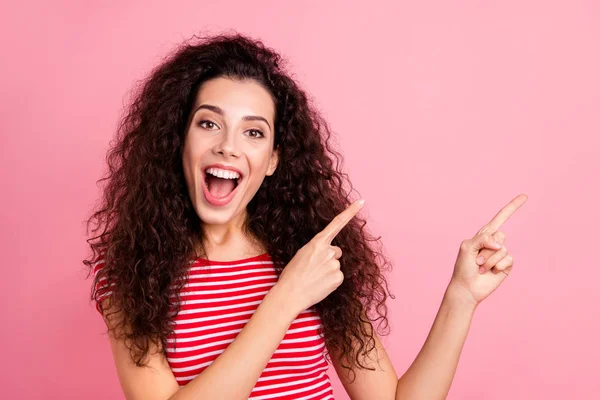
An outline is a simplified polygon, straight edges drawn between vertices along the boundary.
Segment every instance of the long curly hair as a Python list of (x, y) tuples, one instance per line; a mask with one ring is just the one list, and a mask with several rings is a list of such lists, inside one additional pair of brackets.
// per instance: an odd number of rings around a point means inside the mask
[[(343, 158), (332, 146), (330, 128), (307, 95), (285, 67), (286, 61), (276, 52), (259, 41), (235, 32), (204, 36), (194, 36), (180, 45), (144, 80), (138, 83), (106, 157), (108, 170), (97, 183), (105, 182), (101, 201), (87, 221), (87, 233), (92, 255), (83, 261), (92, 276), (96, 262), (103, 257), (105, 265), (94, 277), (91, 296), (103, 314), (107, 315), (100, 300), (98, 286), (102, 277), (111, 289), (110, 311), (122, 314), (118, 324), (108, 328), (118, 337), (124, 337), (132, 359), (139, 366), (143, 366), (152, 342), (166, 354), (167, 338), (173, 331), (173, 320), (179, 309), (179, 290), (185, 285), (189, 263), (197, 257), (198, 243), (203, 244), (202, 222), (195, 211), (186, 186), (182, 163), (182, 153), (187, 123), (198, 89), (203, 82), (220, 76), (255, 80), (271, 93), (276, 109), (274, 147), (279, 149), (279, 163), (275, 173), (267, 178), (247, 206), (248, 216), (244, 228), (247, 233), (260, 241), (275, 263), (287, 264), (295, 254), (337, 215), (351, 204), (350, 194), (354, 190), (346, 173), (341, 171)], [(379, 321), (379, 327), (388, 328), (386, 298), (396, 298), (389, 291), (384, 271), (391, 268), (391, 263), (383, 253), (380, 238), (373, 237), (365, 227), (366, 221), (357, 214), (331, 242), (343, 250), (340, 262), (345, 278), (342, 284), (314, 307), (322, 319), (322, 331), (327, 348), (326, 357), (331, 363), (329, 352), (336, 350), (345, 369), (369, 368), (362, 364), (360, 355), (365, 355), (375, 347), (373, 321)]]

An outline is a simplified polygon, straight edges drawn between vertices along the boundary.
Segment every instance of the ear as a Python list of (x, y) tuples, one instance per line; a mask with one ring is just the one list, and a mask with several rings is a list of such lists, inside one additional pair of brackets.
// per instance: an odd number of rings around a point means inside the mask
[(279, 158), (279, 150), (278, 148), (274, 150), (273, 150), (267, 171), (266, 176), (271, 176), (275, 171), (277, 167)]

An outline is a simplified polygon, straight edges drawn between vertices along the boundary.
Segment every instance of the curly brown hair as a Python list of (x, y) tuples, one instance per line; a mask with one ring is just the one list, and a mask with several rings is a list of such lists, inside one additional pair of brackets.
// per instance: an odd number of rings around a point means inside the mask
[[(260, 41), (235, 32), (208, 36), (194, 36), (176, 49), (133, 91), (133, 99), (119, 125), (116, 139), (107, 154), (108, 171), (97, 183), (105, 182), (101, 204), (86, 222), (88, 235), (92, 224), (94, 236), (87, 239), (93, 254), (83, 262), (92, 274), (96, 263), (104, 256), (105, 267), (94, 278), (91, 297), (104, 315), (105, 311), (99, 299), (98, 282), (103, 278), (112, 289), (111, 302), (118, 305), (114, 312), (121, 312), (120, 324), (110, 327), (115, 334), (127, 325), (123, 333), (135, 365), (142, 366), (152, 343), (166, 350), (168, 337), (173, 331), (173, 320), (179, 309), (179, 291), (185, 284), (189, 262), (197, 256), (198, 242), (203, 243), (202, 222), (194, 210), (185, 182), (182, 164), (182, 153), (187, 123), (197, 91), (203, 82), (220, 76), (256, 80), (272, 94), (276, 110), (274, 148), (280, 149), (277, 171), (265, 180), (247, 207), (248, 215), (244, 231), (261, 241), (275, 263), (287, 264), (299, 249), (309, 241), (351, 203), (350, 194), (354, 190), (346, 173), (341, 172), (342, 156), (331, 146), (331, 129), (306, 94), (286, 70), (284, 58)], [(388, 328), (386, 298), (396, 298), (390, 293), (383, 271), (392, 266), (381, 250), (380, 237), (374, 238), (365, 227), (367, 221), (356, 215), (331, 243), (344, 251), (339, 263), (345, 278), (342, 284), (314, 307), (322, 319), (322, 331), (327, 349), (339, 353), (342, 366), (353, 371), (353, 367), (369, 368), (361, 364), (360, 355), (365, 355), (375, 347), (372, 321), (381, 320), (379, 325)]]

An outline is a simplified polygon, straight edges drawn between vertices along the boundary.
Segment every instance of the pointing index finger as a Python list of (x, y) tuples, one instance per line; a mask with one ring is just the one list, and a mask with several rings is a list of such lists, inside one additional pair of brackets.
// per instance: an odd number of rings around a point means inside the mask
[(356, 201), (349, 206), (343, 211), (336, 216), (320, 233), (323, 238), (330, 244), (335, 237), (347, 224), (358, 212), (364, 205), (364, 200), (361, 199)]
[(509, 219), (516, 211), (519, 208), (527, 201), (528, 197), (524, 194), (520, 194), (516, 197), (498, 212), (490, 222), (483, 227), (480, 231), (480, 233), (485, 231), (491, 234), (495, 233), (505, 221)]

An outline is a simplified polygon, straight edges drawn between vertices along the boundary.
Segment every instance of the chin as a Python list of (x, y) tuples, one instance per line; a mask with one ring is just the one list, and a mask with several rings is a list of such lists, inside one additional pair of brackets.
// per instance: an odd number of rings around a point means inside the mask
[(202, 193), (200, 193), (200, 197), (198, 197), (195, 206), (195, 210), (201, 221), (206, 224), (215, 225), (223, 225), (230, 222), (239, 214), (240, 206), (232, 202), (226, 206), (222, 207), (216, 207), (210, 204), (203, 197)]
[(216, 212), (208, 210), (202, 210), (198, 213), (200, 220), (201, 218), (202, 223), (210, 225), (222, 225), (226, 224), (232, 220), (233, 220), (234, 216), (233, 212)]

